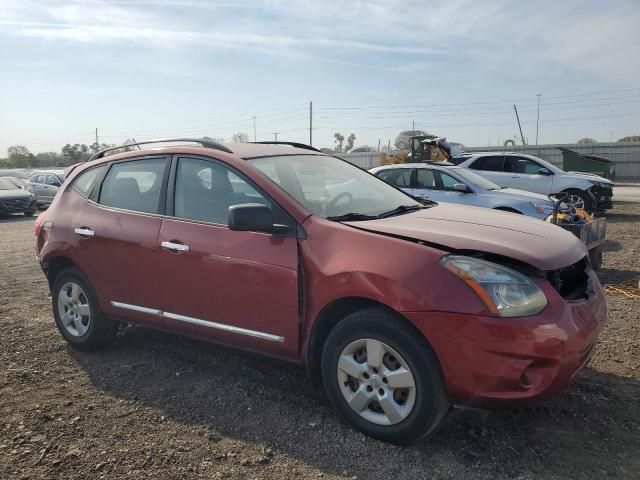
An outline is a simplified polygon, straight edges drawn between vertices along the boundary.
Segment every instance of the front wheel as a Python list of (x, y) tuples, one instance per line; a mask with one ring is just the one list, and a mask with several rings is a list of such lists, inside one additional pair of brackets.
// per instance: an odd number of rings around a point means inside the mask
[(392, 313), (380, 308), (371, 308), (349, 315), (331, 331), (324, 346), (322, 356), (322, 378), (330, 401), (343, 418), (355, 428), (368, 435), (387, 442), (399, 444), (409, 444), (427, 435), (435, 429), (444, 417), (449, 407), (437, 358), (426, 341), (409, 325)]
[(581, 209), (590, 212), (593, 210), (593, 204), (592, 200), (587, 192), (582, 190), (574, 189), (569, 189), (565, 191), (568, 195), (566, 199), (562, 201), (569, 206), (577, 209)]

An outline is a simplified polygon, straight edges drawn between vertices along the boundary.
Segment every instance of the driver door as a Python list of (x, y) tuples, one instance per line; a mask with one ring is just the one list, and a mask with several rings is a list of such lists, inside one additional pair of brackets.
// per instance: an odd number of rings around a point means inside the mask
[[(298, 298), (298, 250), (295, 221), (247, 179), (224, 163), (208, 158), (182, 156), (174, 158), (167, 197), (167, 217), (163, 217), (158, 242), (160, 249), (159, 263), (163, 271), (162, 308), (171, 328), (180, 332), (282, 357), (297, 358), (299, 337)], [(289, 233), (280, 235), (249, 231), (233, 231), (228, 228), (228, 210), (230, 206), (244, 203), (262, 203), (271, 207), (275, 223), (290, 225)]]
[(547, 195), (551, 193), (553, 175), (544, 175), (539, 173), (540, 169), (547, 168), (542, 165), (528, 158), (513, 156), (507, 156), (505, 159), (505, 169), (511, 172), (509, 187), (542, 194)]

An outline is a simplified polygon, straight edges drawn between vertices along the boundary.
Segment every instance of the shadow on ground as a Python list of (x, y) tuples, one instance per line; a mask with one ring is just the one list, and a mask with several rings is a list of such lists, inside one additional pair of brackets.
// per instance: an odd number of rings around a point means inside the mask
[(342, 423), (325, 401), (323, 394), (308, 382), (305, 371), (297, 366), (247, 353), (138, 327), (130, 327), (121, 334), (117, 343), (105, 352), (90, 354), (69, 350), (99, 389), (118, 398), (134, 401), (159, 409), (175, 421), (210, 428), (225, 436), (263, 443), (327, 472), (340, 473), (345, 470), (362, 478), (422, 478), (439, 473), (444, 476), (485, 476), (489, 478), (513, 478), (522, 474), (529, 478), (628, 476), (640, 470), (640, 438), (640, 383), (587, 369), (581, 374), (572, 389), (541, 405), (489, 413), (455, 409), (434, 437), (409, 448), (400, 448), (366, 438)]

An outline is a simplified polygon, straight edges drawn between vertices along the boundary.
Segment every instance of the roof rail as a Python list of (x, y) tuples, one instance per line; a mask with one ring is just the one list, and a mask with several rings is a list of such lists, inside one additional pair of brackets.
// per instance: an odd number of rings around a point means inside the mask
[(296, 142), (278, 141), (258, 141), (254, 142), (247, 142), (250, 143), (255, 144), (278, 145), (287, 145), (302, 149), (314, 151), (322, 153), (321, 151), (309, 145), (301, 143)]
[(169, 138), (167, 139), (160, 139), (141, 141), (104, 149), (97, 152), (90, 157), (89, 161), (98, 159), (103, 157), (105, 153), (111, 151), (133, 146), (138, 146), (148, 144), (178, 142), (188, 142), (197, 143), (204, 147), (219, 150), (228, 153), (233, 153), (229, 148), (215, 141), (204, 139), (182, 138)]

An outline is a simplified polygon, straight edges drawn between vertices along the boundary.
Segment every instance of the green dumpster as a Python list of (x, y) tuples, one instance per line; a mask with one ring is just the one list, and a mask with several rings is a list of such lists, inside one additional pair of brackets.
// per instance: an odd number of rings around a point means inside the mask
[(615, 179), (615, 166), (614, 162), (607, 158), (601, 156), (581, 153), (562, 147), (557, 147), (562, 151), (563, 159), (563, 170), (590, 173), (598, 175), (611, 180)]

